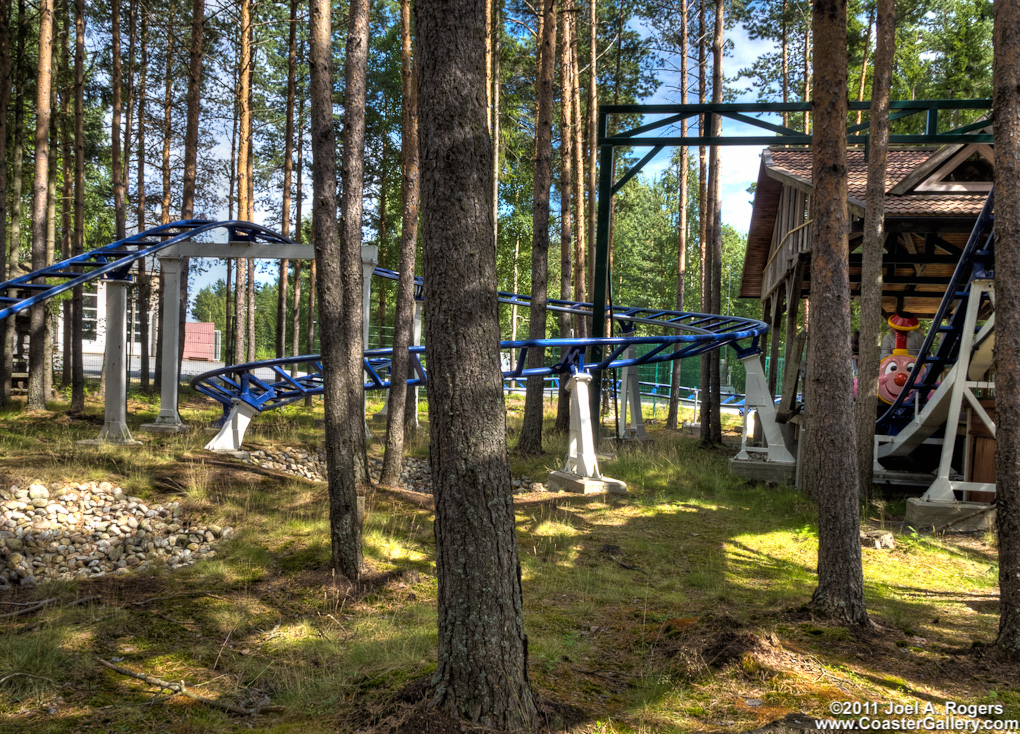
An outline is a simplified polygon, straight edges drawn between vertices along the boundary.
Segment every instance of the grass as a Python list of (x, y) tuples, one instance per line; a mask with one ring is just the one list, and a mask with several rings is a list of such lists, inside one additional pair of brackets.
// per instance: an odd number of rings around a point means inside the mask
[[(577, 712), (563, 728), (576, 734), (747, 730), (794, 712), (822, 715), (834, 700), (996, 702), (1006, 706), (1005, 719), (1020, 718), (1016, 671), (971, 647), (995, 639), (998, 600), (996, 553), (984, 539), (936, 537), (898, 530), (895, 550), (864, 550), (867, 597), (877, 631), (863, 635), (813, 619), (803, 608), (815, 584), (816, 506), (788, 488), (750, 486), (729, 476), (725, 463), (732, 450), (702, 450), (692, 436), (653, 430), (653, 444), (624, 448), (601, 464), (604, 472), (629, 484), (627, 497), (533, 493), (515, 498), (532, 681), (542, 700)], [(371, 492), (362, 544), (375, 583), (362, 595), (348, 596), (332, 584), (324, 486), (205, 454), (201, 430), (175, 436), (140, 435), (141, 448), (78, 449), (72, 441), (96, 435), (101, 424), (101, 405), (92, 402), (83, 420), (11, 410), (0, 414), (0, 472), (9, 483), (109, 481), (151, 501), (181, 501), (190, 516), (237, 529), (220, 553), (191, 567), (82, 582), (53, 582), (0, 600), (99, 598), (82, 606), (52, 605), (35, 614), (0, 620), (0, 732), (241, 731), (297, 732), (382, 731), (396, 691), (435, 668), (437, 591), (431, 512), (384, 491)], [(182, 680), (202, 695), (236, 702), (264, 697), (284, 709), (249, 723), (102, 669), (97, 656), (162, 679)], [(320, 411), (293, 407), (258, 418), (248, 436), (253, 445), (312, 446), (321, 444)], [(563, 461), (567, 439), (547, 432), (546, 455), (512, 458), (513, 472), (540, 481)], [(899, 528), (898, 508), (891, 503), (870, 509), (865, 520), (876, 527)], [(181, 413), (194, 426), (210, 421), (217, 413), (190, 395)], [(521, 423), (522, 402), (513, 397), (507, 407), (511, 442)], [(411, 455), (428, 455), (427, 424), (407, 447)], [(156, 407), (141, 400), (132, 405), (132, 421), (151, 420)]]

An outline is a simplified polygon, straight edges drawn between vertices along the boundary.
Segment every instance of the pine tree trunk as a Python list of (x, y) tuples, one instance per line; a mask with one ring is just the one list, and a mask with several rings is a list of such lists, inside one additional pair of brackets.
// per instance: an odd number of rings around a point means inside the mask
[[(284, 140), (284, 160), (283, 209), (281, 219), (281, 232), (284, 237), (290, 237), (291, 195), (293, 160), (294, 117), (296, 78), (296, 37), (298, 0), (290, 0), (286, 114)], [(289, 260), (283, 259), (279, 264), (277, 325), (276, 334), (276, 357), (283, 357), (286, 353), (286, 344)]]
[(123, 165), (121, 152), (121, 127), (123, 108), (123, 85), (121, 51), (120, 14), (121, 0), (111, 0), (112, 18), (111, 22), (112, 44), (112, 116), (111, 139), (111, 175), (113, 191), (115, 231), (115, 239), (120, 240), (125, 237), (126, 225), (125, 190), (123, 178)]
[[(0, 279), (5, 281), (11, 277), (8, 273), (7, 224), (7, 155), (8, 115), (6, 111), (10, 109), (12, 81), (11, 46), (12, 38), (10, 24), (11, 0), (1, 0), (0, 5), (0, 110), (5, 111), (0, 116), (0, 160), (5, 161), (0, 167)], [(6, 406), (9, 401), (11, 381), (11, 357), (9, 340), (5, 337), (0, 353), (0, 407)], [(0, 330), (6, 335), (6, 324), (0, 326)]]
[[(721, 216), (720, 146), (713, 146), (711, 150), (710, 173), (711, 190), (710, 197), (712, 203), (711, 238), (712, 265), (710, 287), (710, 313), (721, 314), (722, 221)], [(723, 100), (724, 0), (715, 0), (715, 31), (713, 45), (713, 103), (721, 104)], [(721, 396), (720, 353), (718, 349), (709, 353), (711, 389), (709, 399), (711, 404), (710, 423), (710, 441), (715, 444), (722, 444), (721, 415)], [(712, 115), (712, 135), (719, 138), (722, 133), (722, 116)]]
[[(204, 23), (204, 0), (192, 0), (191, 40), (186, 101), (186, 127), (184, 145), (184, 160), (181, 219), (188, 220), (194, 218), (194, 206), (197, 166), (198, 139), (201, 111), (201, 90)], [(190, 274), (190, 258), (182, 258), (180, 280), (180, 298), (178, 310), (178, 355), (177, 378), (179, 382), (185, 346)]]
[(996, 279), (996, 341), (995, 345), (996, 381), (996, 489), (1000, 602), (1000, 623), (996, 647), (1005, 660), (1015, 661), (1020, 650), (1020, 552), (1020, 416), (1020, 266), (1020, 124), (1020, 98), (1016, 85), (1020, 72), (1020, 6), (1016, 0), (1000, 0), (994, 4), (993, 104), (996, 140), (995, 195)]
[[(53, 26), (53, 0), (41, 0), (39, 8), (39, 55), (37, 81), (35, 145), (35, 168), (33, 186), (32, 236), (32, 270), (37, 270), (45, 266), (47, 230), (47, 206), (51, 101)], [(40, 304), (30, 309), (29, 378), (28, 400), (26, 406), (28, 410), (46, 410), (45, 371), (51, 367), (45, 362), (46, 310), (44, 305)]]
[[(422, 216), (425, 276), (431, 295), (425, 302), (426, 342), (430, 348), (429, 373), (430, 457), (436, 503), (435, 520), (437, 576), (439, 580), (438, 659), (429, 704), (457, 718), (501, 730), (536, 729), (537, 711), (528, 676), (521, 586), (499, 357), (493, 346), (499, 339), (495, 249), (477, 245), (492, 240), (491, 197), (491, 143), (484, 131), (484, 11), (480, 4), (463, 0), (427, 0), (418, 4), (422, 181)], [(545, 62), (551, 71), (555, 44), (544, 43)], [(553, 2), (545, 3), (546, 24), (554, 23)], [(551, 89), (551, 72), (545, 77)]]
[[(582, 121), (580, 73), (579, 69), (578, 22), (579, 13), (575, 13), (571, 23), (571, 71), (573, 79), (573, 93), (572, 106), (574, 125), (573, 149), (574, 157), (574, 187), (573, 198), (575, 210), (575, 231), (573, 261), (573, 276), (574, 300), (578, 302), (586, 301), (586, 226), (584, 182), (585, 178), (584, 155), (584, 143), (585, 127)], [(574, 332), (576, 338), (585, 338), (587, 334), (587, 318), (577, 314), (574, 321)]]
[(238, 257), (235, 261), (234, 306), (234, 333), (233, 337), (234, 351), (233, 360), (238, 364), (246, 362), (246, 323), (244, 318), (246, 302), (245, 298), (247, 283), (247, 260)]
[[(551, 172), (553, 97), (553, 84), (555, 65), (557, 15), (554, 0), (543, 0), (543, 14), (539, 73), (537, 80), (538, 112), (536, 126), (536, 154), (534, 174), (532, 270), (531, 304), (529, 322), (529, 339), (545, 339), (547, 317), (546, 304), (547, 298)], [(520, 454), (540, 454), (542, 450), (543, 404), (544, 382), (543, 377), (530, 377), (527, 382), (523, 423), (516, 450)], [(530, 349), (528, 356), (528, 368), (536, 368), (544, 366), (545, 349)]]
[[(589, 73), (587, 118), (588, 162), (587, 176), (588, 222), (588, 242), (593, 250), (596, 241), (597, 219), (596, 194), (597, 190), (597, 106), (598, 102), (597, 91), (598, 87), (597, 78), (597, 17), (596, 0), (588, 0), (589, 10)], [(594, 258), (588, 257), (588, 276), (589, 292), (594, 292)]]
[(380, 478), (380, 484), (392, 486), (398, 483), (401, 471), (405, 435), (404, 420), (405, 407), (408, 401), (407, 378), (411, 376), (408, 351), (412, 338), (414, 303), (413, 299), (416, 246), (417, 242), (420, 187), (418, 136), (417, 84), (412, 52), (411, 0), (401, 0), (402, 63), (402, 219), (399, 273), (394, 325), (393, 352), (384, 458)]
[(848, 236), (849, 231), (846, 138), (847, 100), (846, 0), (815, 0), (813, 22), (816, 41), (827, 52), (816, 57), (814, 89), (813, 185), (810, 313), (826, 327), (813, 330), (808, 343), (808, 375), (804, 400), (809, 409), (803, 475), (817, 479), (817, 486), (809, 487), (819, 504), (818, 584), (811, 602), (813, 610), (848, 624), (866, 626), (870, 624), (865, 606), (859, 526), (858, 485), (850, 359), (850, 302)]
[[(52, 35), (51, 74), (56, 78), (51, 80), (49, 140), (52, 153), (49, 157), (47, 177), (46, 235), (45, 248), (45, 266), (55, 263), (56, 239), (57, 170), (60, 147), (59, 124), (59, 104), (58, 93), (60, 68), (59, 64), (60, 28), (57, 8), (54, 3), (54, 17)], [(44, 355), (43, 360), (45, 367), (43, 371), (44, 394), (48, 400), (53, 393), (53, 324), (52, 301), (44, 304)]]
[[(688, 150), (685, 146), (680, 149), (679, 166), (679, 192), (677, 250), (677, 275), (675, 295), (675, 310), (684, 311), (685, 292), (687, 232), (688, 174)], [(671, 385), (667, 416), (665, 426), (667, 430), (677, 430), (679, 426), (679, 406), (682, 377), (682, 360), (674, 360), (671, 364)], [(686, 104), (688, 95), (688, 7), (686, 2), (681, 2), (680, 40), (680, 56), (681, 104)], [(687, 119), (681, 121), (681, 137), (686, 137), (688, 128)]]
[[(146, 152), (146, 103), (148, 56), (147, 50), (148, 40), (148, 9), (144, 7), (140, 8), (141, 17), (141, 29), (140, 42), (141, 66), (138, 90), (138, 142), (136, 195), (137, 207), (137, 225), (139, 233), (146, 230), (146, 191), (145, 186)], [(138, 306), (140, 318), (140, 367), (142, 392), (148, 391), (150, 380), (150, 345), (151, 341), (149, 317), (151, 305), (151, 286), (144, 258), (139, 264), (138, 285)]]
[[(571, 300), (571, 260), (573, 241), (571, 198), (572, 193), (573, 133), (572, 99), (574, 95), (572, 86), (573, 78), (570, 59), (572, 46), (571, 34), (573, 10), (565, 5), (568, 0), (563, 0), (561, 7), (563, 18), (563, 28), (560, 37), (561, 100), (560, 151), (560, 222), (561, 226), (560, 247), (560, 284), (559, 299)], [(558, 392), (557, 413), (554, 427), (557, 432), (565, 433), (569, 430), (570, 418), (570, 402), (566, 379), (561, 379)], [(559, 332), (561, 339), (571, 335), (571, 314), (562, 311), (559, 316)]]
[(336, 232), (336, 153), (332, 109), (332, 52), (329, 1), (310, 0), (310, 35), (309, 64), (311, 75), (313, 182), (313, 235), (318, 271), (324, 388), (325, 440), (329, 498), (330, 531), (333, 569), (351, 582), (357, 582), (362, 572), (361, 521), (357, 511), (357, 497), (365, 480), (362, 385), (361, 289), (347, 285), (358, 283), (361, 268), (360, 239), (368, 9), (365, 0), (351, 2), (346, 57), (346, 113), (343, 158), (343, 234)]
[[(84, 247), (84, 66), (85, 46), (85, 0), (75, 0), (75, 26), (76, 32), (74, 74), (74, 153), (73, 254), (82, 254)], [(72, 292), (71, 324), (72, 340), (72, 373), (71, 377), (72, 395), (68, 412), (73, 415), (82, 413), (84, 409), (84, 384), (82, 343), (83, 321), (83, 299), (81, 286), (76, 286)]]
[[(71, 257), (72, 241), (73, 158), (72, 154), (73, 122), (72, 104), (73, 94), (73, 78), (70, 72), (69, 41), (69, 28), (71, 15), (69, 3), (65, 2), (61, 9), (63, 30), (60, 46), (61, 112), (61, 214), (61, 258)], [(63, 320), (61, 389), (70, 387), (72, 370), (71, 347), (73, 339), (71, 328), (71, 302), (67, 299), (61, 304)], [(0, 110), (6, 108), (0, 99)], [(4, 219), (0, 215), (0, 223)]]
[(883, 275), (882, 264), (885, 236), (884, 221), (884, 203), (889, 132), (889, 103), (895, 40), (895, 0), (880, 0), (876, 20), (876, 46), (870, 116), (868, 176), (862, 255), (858, 375), (856, 403), (857, 457), (861, 502), (867, 501), (872, 491), (873, 478), (874, 438), (880, 355), (882, 292)]
[[(710, 312), (709, 292), (711, 259), (709, 243), (711, 206), (708, 196), (706, 146), (699, 146), (699, 234), (700, 260), (699, 274), (700, 306), (702, 312)], [(711, 443), (710, 389), (711, 377), (709, 354), (701, 356), (699, 381), (700, 395), (700, 412), (698, 419), (700, 426), (700, 438), (703, 443)], [(707, 99), (706, 89), (707, 85), (706, 65), (707, 59), (707, 27), (705, 19), (707, 8), (707, 0), (699, 0), (698, 8), (699, 26), (698, 60), (699, 88), (699, 103), (703, 105)], [(706, 115), (702, 114), (699, 118), (699, 132), (706, 132)]]
[[(252, 208), (252, 180), (248, 175), (248, 163), (252, 141), (251, 83), (252, 77), (252, 0), (241, 0), (239, 7), (239, 19), (240, 41), (238, 63), (238, 80), (239, 136), (237, 163), (238, 220), (251, 221)], [(248, 341), (248, 282), (253, 278), (247, 273), (254, 263), (249, 260), (238, 259), (236, 265), (235, 300), (235, 341), (236, 358), (239, 363), (249, 362), (253, 347)]]
[[(171, 202), (171, 180), (170, 159), (172, 127), (172, 93), (173, 87), (172, 62), (174, 54), (176, 35), (170, 32), (169, 36), (164, 71), (163, 123), (161, 160), (162, 190), (160, 224), (168, 224), (171, 220), (170, 210)], [(157, 296), (157, 335), (155, 361), (157, 367), (154, 378), (154, 389), (160, 390), (162, 382), (162, 361), (163, 337), (166, 332), (164, 326), (167, 315), (164, 306), (165, 277), (161, 272)], [(176, 19), (172, 8), (167, 23), (171, 28)]]
[(255, 335), (255, 301), (256, 289), (255, 276), (256, 260), (253, 258), (247, 260), (246, 307), (247, 350), (246, 359), (249, 363), (257, 360), (257, 347)]
[(493, 236), (494, 247), (498, 250), (499, 234), (499, 183), (501, 166), (500, 152), (501, 122), (500, 118), (501, 102), (501, 42), (503, 33), (502, 18), (502, 0), (492, 0), (492, 15), (490, 23), (490, 38), (492, 61), (490, 88), (491, 120), (491, 136), (493, 143), (492, 184)]

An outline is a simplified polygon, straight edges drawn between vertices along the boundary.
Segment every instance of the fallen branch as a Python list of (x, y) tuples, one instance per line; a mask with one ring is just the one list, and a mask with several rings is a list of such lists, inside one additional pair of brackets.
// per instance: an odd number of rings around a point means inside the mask
[[(0, 618), (6, 618), (19, 616), (33, 612), (38, 610), (49, 604), (56, 602), (57, 598), (53, 597), (33, 604), (33, 605), (11, 612), (0, 614)], [(63, 606), (72, 607), (88, 603), (98, 600), (98, 596), (84, 597), (67, 603)]]
[(10, 674), (9, 674), (0, 679), (0, 685), (11, 679), (19, 676), (46, 681), (52, 684), (56, 685), (55, 681), (47, 677), (39, 676), (21, 672), (15, 672)]
[(184, 696), (196, 701), (227, 712), (243, 716), (257, 715), (262, 712), (283, 710), (278, 706), (259, 706), (251, 708), (246, 708), (222, 701), (208, 698), (195, 693), (189, 690), (182, 681), (176, 683), (167, 681), (151, 676), (124, 668), (97, 657), (98, 661), (106, 667), (122, 675), (134, 678)]

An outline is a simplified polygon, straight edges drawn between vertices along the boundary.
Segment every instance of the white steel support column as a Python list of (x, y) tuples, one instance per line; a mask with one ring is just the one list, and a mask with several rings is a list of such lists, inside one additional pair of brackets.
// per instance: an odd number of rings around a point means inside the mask
[(180, 300), (180, 279), (182, 271), (182, 260), (173, 258), (160, 258), (160, 265), (163, 282), (163, 322), (158, 326), (164, 331), (160, 336), (162, 344), (160, 411), (154, 423), (143, 425), (143, 429), (161, 432), (176, 432), (188, 428), (181, 419), (178, 410), (178, 387)]
[[(363, 268), (363, 313), (363, 349), (368, 350), (371, 305), (371, 286), (374, 270), (378, 263), (378, 247), (374, 245), (365, 245), (361, 247)], [(367, 423), (367, 392), (363, 398), (364, 430), (366, 439), (371, 439), (372, 435)]]
[(589, 373), (576, 373), (569, 380), (566, 387), (571, 394), (569, 442), (564, 471), (585, 478), (601, 478), (599, 469), (595, 449), (593, 426), (590, 410), (589, 387), (592, 377)]
[(236, 452), (241, 450), (245, 433), (250, 422), (259, 413), (256, 409), (241, 401), (234, 401), (233, 407), (220, 430), (214, 438), (205, 445), (205, 449), (220, 452)]
[[(740, 358), (746, 370), (744, 426), (741, 450), (735, 458), (739, 461), (752, 459), (752, 454), (764, 455), (764, 459), (770, 463), (795, 464), (795, 459), (786, 447), (779, 425), (776, 421), (775, 405), (768, 388), (768, 382), (762, 367), (759, 354), (753, 354)], [(752, 420), (756, 415), (762, 427), (762, 432), (768, 448), (757, 448), (748, 445), (748, 436), (753, 434), (753, 430), (747, 426), (748, 419)]]
[(135, 445), (139, 442), (134, 441), (126, 423), (127, 355), (127, 341), (126, 324), (127, 312), (126, 281), (110, 280), (105, 282), (106, 296), (106, 324), (105, 363), (107, 379), (105, 398), (105, 421), (99, 437), (100, 442)]
[[(618, 440), (649, 440), (643, 421), (638, 370), (637, 366), (622, 367), (621, 383), (622, 393), (620, 400), (618, 436)], [(636, 348), (632, 345), (626, 351), (626, 359), (632, 359), (636, 358)], [(628, 336), (634, 333), (630, 332)]]

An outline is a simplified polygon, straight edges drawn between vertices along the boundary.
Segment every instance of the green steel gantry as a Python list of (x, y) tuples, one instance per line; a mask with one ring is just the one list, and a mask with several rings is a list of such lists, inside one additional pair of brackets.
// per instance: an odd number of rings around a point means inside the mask
[[(597, 201), (597, 224), (594, 260), (593, 317), (593, 337), (605, 337), (609, 268), (609, 227), (612, 197), (665, 147), (810, 145), (812, 135), (753, 115), (812, 112), (814, 106), (809, 102), (785, 103), (738, 103), (600, 105), (598, 109), (597, 130), (599, 157), (599, 177)], [(889, 134), (890, 145), (943, 145), (957, 143), (993, 143), (988, 114), (992, 107), (991, 99), (944, 100), (894, 100), (890, 102), (890, 122), (923, 116), (924, 132)], [(706, 135), (703, 131), (712, 130), (714, 115), (761, 129), (760, 135)], [(651, 149), (615, 182), (615, 149), (639, 147)], [(623, 130), (610, 130), (610, 118), (631, 116), (662, 115), (660, 119)], [(867, 152), (870, 122), (847, 125), (847, 145), (863, 145)], [(697, 126), (698, 135), (655, 135), (689, 118), (703, 118)], [(940, 131), (940, 113), (954, 111), (958, 117), (964, 111), (974, 112), (969, 123)], [(599, 416), (601, 383), (597, 374), (591, 389), (592, 416)], [(849, 102), (849, 112), (870, 111), (870, 101)], [(592, 361), (601, 361), (601, 347), (593, 347)]]

